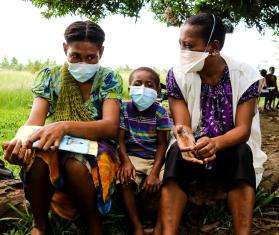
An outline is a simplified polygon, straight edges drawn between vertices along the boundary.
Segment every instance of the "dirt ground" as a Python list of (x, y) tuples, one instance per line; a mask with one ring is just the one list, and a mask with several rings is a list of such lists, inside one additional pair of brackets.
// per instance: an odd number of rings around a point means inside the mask
[(267, 112), (260, 112), (261, 120), (262, 140), (262, 147), (265, 152), (269, 155), (276, 152), (279, 152), (279, 110), (275, 110), (277, 111)]
[[(279, 153), (279, 110), (274, 111), (264, 112), (262, 111), (260, 114), (261, 119), (262, 141), (262, 148), (268, 156), (275, 153)], [(279, 200), (278, 195), (279, 189), (277, 189), (277, 196), (273, 203), (264, 210), (263, 214), (264, 216), (258, 218), (254, 218), (254, 230), (253, 234), (263, 234), (268, 235), (270, 234), (279, 235), (279, 216), (278, 218), (279, 210)]]

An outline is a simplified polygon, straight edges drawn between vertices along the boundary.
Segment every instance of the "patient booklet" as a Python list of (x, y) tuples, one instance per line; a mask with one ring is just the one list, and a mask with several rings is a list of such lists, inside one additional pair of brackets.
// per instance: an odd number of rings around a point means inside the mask
[[(62, 150), (76, 153), (92, 155), (96, 156), (98, 152), (98, 144), (96, 141), (92, 141), (87, 139), (84, 139), (67, 135), (65, 135), (62, 139), (58, 148), (60, 150)], [(22, 126), (18, 131), (15, 137), (19, 139), (23, 142), (27, 140), (29, 136), (42, 127), (40, 126)], [(34, 142), (32, 146), (35, 149), (38, 145), (40, 140)]]

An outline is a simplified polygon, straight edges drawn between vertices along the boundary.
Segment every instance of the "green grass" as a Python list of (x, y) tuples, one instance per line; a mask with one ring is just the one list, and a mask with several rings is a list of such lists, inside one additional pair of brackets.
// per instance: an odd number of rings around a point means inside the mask
[[(4, 141), (9, 140), (13, 138), (18, 128), (23, 125), (27, 118), (29, 113), (32, 102), (32, 95), (30, 89), (34, 75), (28, 72), (23, 72), (7, 71), (3, 70), (5, 71), (0, 71), (0, 142), (1, 146)], [(14, 171), (15, 175), (17, 175), (19, 171), (19, 168), (15, 166), (7, 164), (8, 167)], [(2, 148), (0, 148), (0, 153), (1, 159), (3, 154)]]

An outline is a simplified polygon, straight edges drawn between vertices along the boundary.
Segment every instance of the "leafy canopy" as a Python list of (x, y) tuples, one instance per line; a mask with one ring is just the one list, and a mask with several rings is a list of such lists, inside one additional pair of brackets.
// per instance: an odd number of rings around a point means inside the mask
[(124, 16), (137, 18), (141, 9), (144, 7), (150, 8), (157, 19), (170, 25), (179, 26), (191, 15), (195, 14), (202, 11), (214, 13), (226, 21), (235, 25), (242, 21), (244, 21), (248, 27), (256, 26), (259, 31), (261, 32), (268, 27), (273, 29), (276, 34), (279, 34), (279, 4), (278, 0), (197, 0), (193, 1), (189, 0), (24, 0), (27, 1), (31, 1), (35, 6), (43, 9), (42, 14), (48, 18), (54, 16), (58, 17), (68, 14), (80, 15), (88, 17), (90, 19), (97, 21), (110, 14), (120, 14)]

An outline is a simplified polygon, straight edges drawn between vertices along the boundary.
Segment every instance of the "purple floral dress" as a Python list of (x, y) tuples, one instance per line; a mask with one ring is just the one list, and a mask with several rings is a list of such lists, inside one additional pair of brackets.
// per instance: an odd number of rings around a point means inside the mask
[[(224, 134), (230, 130), (234, 128), (233, 115), (232, 90), (230, 79), (229, 71), (227, 67), (226, 67), (222, 76), (217, 85), (210, 85), (202, 82), (201, 87), (200, 108), (201, 106), (201, 119), (198, 128), (197, 138), (204, 136), (215, 137)], [(175, 80), (174, 74), (171, 68), (168, 73), (167, 78), (167, 86), (168, 96), (178, 99), (184, 99), (182, 93)], [(259, 96), (258, 88), (259, 84), (257, 81), (246, 90), (240, 99), (238, 104), (243, 103), (251, 99)]]

